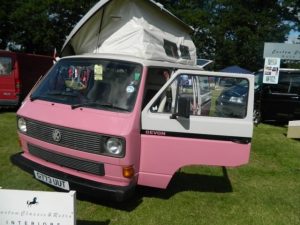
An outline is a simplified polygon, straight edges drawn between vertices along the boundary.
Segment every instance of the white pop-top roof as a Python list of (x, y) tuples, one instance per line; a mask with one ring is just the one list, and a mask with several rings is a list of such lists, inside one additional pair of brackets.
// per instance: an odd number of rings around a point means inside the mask
[(118, 54), (138, 57), (144, 59), (162, 61), (192, 65), (196, 65), (196, 48), (190, 36), (192, 29), (168, 11), (160, 4), (152, 0), (101, 0), (81, 19), (68, 36), (63, 46), (61, 53), (62, 56), (83, 54), (90, 53), (101, 53)]

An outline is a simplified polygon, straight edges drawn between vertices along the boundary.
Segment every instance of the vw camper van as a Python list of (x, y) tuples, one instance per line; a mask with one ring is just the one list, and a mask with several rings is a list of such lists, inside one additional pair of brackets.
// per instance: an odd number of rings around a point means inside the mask
[[(98, 2), (75, 27), (67, 39), (62, 51), (62, 57), (44, 77), (28, 96), (17, 113), (18, 132), (22, 151), (12, 157), (13, 162), (32, 174), (36, 179), (62, 190), (71, 190), (108, 196), (119, 201), (126, 200), (134, 191), (136, 186), (141, 185), (165, 189), (173, 176), (181, 167), (192, 165), (223, 166), (235, 167), (246, 164), (249, 160), (253, 127), (253, 110), (254, 80), (253, 75), (209, 72), (201, 69), (196, 63), (196, 49), (189, 35), (190, 28), (157, 3), (147, 0), (114, 0)], [(222, 91), (211, 86), (210, 81), (220, 78), (225, 79), (236, 79), (248, 83), (246, 104), (241, 110), (245, 113), (243, 117), (221, 117), (216, 114), (215, 100)]]

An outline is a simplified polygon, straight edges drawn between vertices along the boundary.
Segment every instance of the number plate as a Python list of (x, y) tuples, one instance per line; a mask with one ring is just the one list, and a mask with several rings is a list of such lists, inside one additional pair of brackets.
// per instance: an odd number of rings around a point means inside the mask
[(35, 178), (41, 181), (56, 187), (66, 190), (70, 190), (69, 184), (68, 181), (66, 181), (49, 176), (37, 171), (34, 171), (34, 174)]

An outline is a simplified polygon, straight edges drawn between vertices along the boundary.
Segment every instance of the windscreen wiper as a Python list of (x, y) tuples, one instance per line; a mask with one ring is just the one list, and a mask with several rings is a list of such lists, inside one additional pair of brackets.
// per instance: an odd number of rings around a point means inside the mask
[[(52, 91), (45, 93), (50, 96), (64, 96), (76, 97), (80, 96), (76, 93), (67, 92), (63, 91)], [(46, 97), (47, 96), (43, 96), (35, 95), (37, 96), (30, 95), (30, 100), (33, 101), (37, 100), (38, 99), (45, 99)]]
[(41, 97), (37, 96), (30, 95), (30, 101), (34, 101), (40, 98)]
[(83, 103), (71, 105), (71, 108), (74, 109), (81, 107), (92, 106), (98, 106), (98, 105), (102, 106), (103, 105), (96, 102), (85, 102), (87, 103)]
[(70, 107), (73, 109), (75, 109), (81, 107), (91, 106), (106, 107), (110, 108), (124, 111), (128, 111), (128, 110), (121, 107), (116, 106), (110, 103), (106, 103), (92, 102), (87, 102), (85, 103), (75, 104)]
[(80, 95), (77, 93), (62, 91), (50, 91), (46, 93), (48, 94), (46, 95), (55, 95), (66, 96), (77, 97)]

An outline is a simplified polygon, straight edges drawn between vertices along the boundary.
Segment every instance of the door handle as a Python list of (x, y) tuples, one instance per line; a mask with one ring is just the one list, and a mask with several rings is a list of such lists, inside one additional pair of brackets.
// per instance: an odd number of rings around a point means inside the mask
[(296, 97), (290, 97), (293, 99), (299, 99), (299, 96), (294, 96)]

